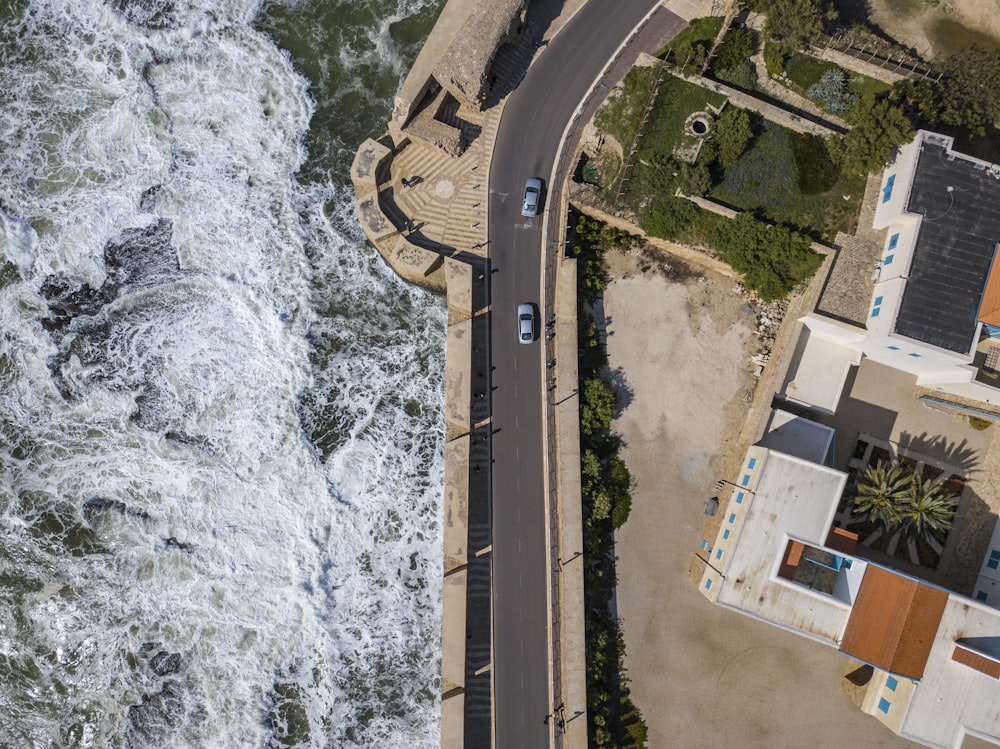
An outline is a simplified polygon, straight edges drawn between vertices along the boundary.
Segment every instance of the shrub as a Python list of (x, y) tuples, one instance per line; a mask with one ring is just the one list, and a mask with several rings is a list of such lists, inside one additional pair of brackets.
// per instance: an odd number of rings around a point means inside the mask
[(743, 153), (753, 137), (753, 131), (749, 114), (741, 108), (730, 106), (725, 108), (716, 121), (714, 130), (711, 137), (718, 146), (718, 162), (724, 168), (728, 168), (734, 165)]
[(824, 72), (820, 81), (810, 86), (807, 91), (808, 97), (832, 114), (839, 115), (847, 113), (854, 105), (859, 97), (852, 93), (847, 90), (847, 75), (842, 69), (837, 68)]
[(785, 73), (785, 69), (784, 65), (786, 56), (780, 45), (773, 43), (768, 43), (764, 45), (763, 56), (766, 69), (769, 74), (773, 76), (779, 76)]
[(840, 169), (829, 153), (826, 140), (818, 136), (807, 134), (800, 134), (790, 139), (798, 175), (798, 185), (801, 192), (807, 195), (821, 194), (830, 190), (836, 185), (840, 175)]
[(750, 91), (754, 90), (758, 87), (758, 83), (755, 69), (749, 60), (744, 59), (732, 67), (715, 70), (715, 77), (738, 88)]
[(971, 428), (978, 431), (982, 431), (988, 429), (992, 424), (992, 420), (971, 415), (970, 414), (968, 421)]
[(755, 52), (755, 42), (753, 33), (747, 28), (740, 26), (732, 26), (717, 49), (715, 58), (712, 62), (713, 69), (732, 69), (743, 63), (747, 63), (748, 58)]
[(762, 224), (752, 214), (744, 212), (737, 215), (735, 220), (717, 225), (711, 242), (730, 265), (743, 275), (746, 286), (757, 293), (762, 299), (769, 301), (783, 297), (801, 281), (812, 275), (822, 262), (822, 257), (811, 250), (809, 238), (784, 226)]
[(791, 81), (802, 90), (806, 90), (811, 86), (821, 81), (824, 74), (828, 71), (838, 69), (834, 63), (822, 61), (806, 54), (796, 53), (788, 57), (784, 65), (786, 73)]
[(826, 22), (834, 19), (836, 14), (832, 7), (821, 0), (762, 0), (757, 3), (766, 15), (765, 32), (769, 37), (779, 42), (787, 49), (802, 49), (821, 33)]
[(642, 227), (648, 234), (662, 239), (671, 240), (678, 239), (691, 224), (697, 212), (697, 208), (688, 200), (671, 196), (655, 197), (642, 218)]
[(695, 165), (684, 163), (680, 165), (677, 180), (677, 184), (681, 191), (687, 195), (704, 196), (711, 187), (712, 177), (708, 165), (708, 161), (699, 159)]

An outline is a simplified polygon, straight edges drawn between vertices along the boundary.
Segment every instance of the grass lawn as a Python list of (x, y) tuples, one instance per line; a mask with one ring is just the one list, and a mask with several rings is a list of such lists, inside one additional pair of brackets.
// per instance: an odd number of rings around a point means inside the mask
[(691, 64), (700, 65), (703, 61), (722, 27), (723, 18), (719, 16), (710, 16), (694, 19), (663, 48), (655, 56), (665, 59), (669, 57), (677, 64), (683, 66), (688, 60)]
[(595, 116), (595, 125), (602, 132), (612, 136), (626, 149), (630, 147), (634, 134), (639, 126), (641, 117), (658, 72), (658, 67), (633, 67), (625, 77), (620, 94), (608, 99), (600, 108)]
[(708, 196), (742, 210), (752, 211), (773, 222), (786, 224), (819, 239), (831, 241), (838, 231), (853, 232), (866, 182), (863, 177), (845, 178), (829, 160), (822, 140), (815, 136), (799, 134), (764, 120), (761, 132), (735, 165), (725, 171), (720, 182), (712, 188)]

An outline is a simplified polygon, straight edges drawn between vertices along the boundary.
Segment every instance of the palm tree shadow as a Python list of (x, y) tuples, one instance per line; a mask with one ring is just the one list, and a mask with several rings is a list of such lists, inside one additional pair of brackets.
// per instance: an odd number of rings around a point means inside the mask
[(918, 436), (904, 431), (899, 436), (897, 444), (902, 450), (930, 457), (941, 463), (960, 468), (966, 476), (976, 472), (980, 463), (979, 450), (969, 447), (966, 439), (959, 442), (950, 441), (942, 435), (929, 436), (926, 432)]

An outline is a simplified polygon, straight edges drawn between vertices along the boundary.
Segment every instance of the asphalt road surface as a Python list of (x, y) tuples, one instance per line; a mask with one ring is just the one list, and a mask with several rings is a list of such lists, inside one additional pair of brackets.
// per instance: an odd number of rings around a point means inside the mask
[[(548, 747), (552, 726), (545, 724), (546, 715), (552, 713), (548, 665), (548, 590), (545, 505), (543, 494), (543, 411), (546, 396), (543, 355), (546, 332), (544, 310), (539, 308), (539, 340), (527, 346), (517, 341), (516, 306), (522, 302), (541, 304), (542, 216), (527, 219), (519, 215), (524, 183), (528, 177), (542, 177), (548, 183), (560, 139), (576, 107), (594, 84), (601, 69), (658, 0), (590, 0), (540, 55), (506, 105), (497, 137), (490, 173), (489, 236), (492, 268), (491, 331), (493, 374), (493, 541), (495, 746), (501, 749), (528, 749)], [(574, 330), (556, 330), (556, 335), (576, 335)], [(554, 214), (549, 221), (564, 220)]]

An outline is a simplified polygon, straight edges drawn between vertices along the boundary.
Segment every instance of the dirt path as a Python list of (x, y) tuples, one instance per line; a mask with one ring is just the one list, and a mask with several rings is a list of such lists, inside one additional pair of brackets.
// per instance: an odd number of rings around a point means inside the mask
[(868, 748), (913, 747), (861, 712), (839, 693), (840, 678), (849, 662), (833, 649), (710, 604), (685, 577), (702, 528), (704, 508), (727, 453), (735, 448), (754, 380), (749, 359), (755, 348), (755, 316), (733, 290), (734, 281), (701, 271), (688, 273), (676, 262), (666, 275), (634, 255), (609, 255), (614, 279), (605, 296), (610, 364), (624, 375), (627, 404), (613, 426), (625, 441), (623, 455), (636, 481), (631, 517), (617, 537), (620, 582), (617, 599), (628, 653), (626, 665), (633, 698), (648, 722), (650, 747), (782, 749), (797, 747), (859, 746)]

